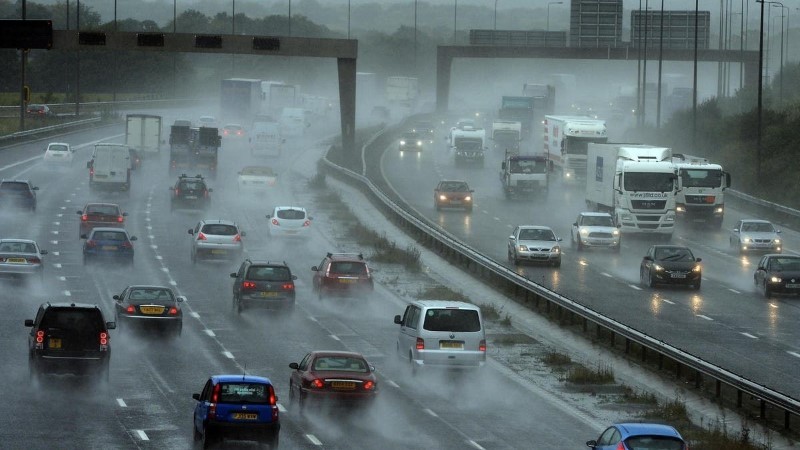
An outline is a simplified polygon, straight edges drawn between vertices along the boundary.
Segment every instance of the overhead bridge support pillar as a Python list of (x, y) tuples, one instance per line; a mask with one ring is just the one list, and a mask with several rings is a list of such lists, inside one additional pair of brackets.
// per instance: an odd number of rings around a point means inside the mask
[(356, 58), (337, 58), (339, 88), (342, 143), (343, 151), (347, 155), (351, 156), (356, 154), (355, 143), (355, 112), (356, 90)]

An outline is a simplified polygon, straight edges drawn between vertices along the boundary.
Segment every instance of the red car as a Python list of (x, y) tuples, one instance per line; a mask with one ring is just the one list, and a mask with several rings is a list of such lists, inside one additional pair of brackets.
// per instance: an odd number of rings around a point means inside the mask
[(350, 253), (328, 253), (318, 266), (313, 266), (314, 275), (313, 280), (313, 289), (320, 299), (328, 295), (355, 295), (366, 292), (370, 293), (374, 290), (374, 286), (371, 271), (367, 265), (362, 254)]
[(119, 205), (111, 203), (87, 203), (83, 210), (78, 210), (77, 213), (81, 218), (79, 224), (79, 237), (88, 234), (94, 227), (124, 227), (125, 217), (129, 214), (121, 211)]
[(374, 369), (360, 353), (341, 351), (314, 351), (305, 355), (300, 363), (291, 363), (289, 366), (293, 371), (290, 377), (290, 402), (297, 402), (298, 407), (301, 412), (309, 402), (327, 402), (340, 405), (371, 404), (377, 394), (377, 382)]

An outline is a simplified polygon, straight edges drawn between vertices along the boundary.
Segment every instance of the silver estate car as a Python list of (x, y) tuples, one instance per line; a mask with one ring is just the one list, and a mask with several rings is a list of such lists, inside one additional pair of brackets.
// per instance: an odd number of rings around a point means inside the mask
[(41, 250), (35, 241), (24, 239), (0, 239), (0, 276), (16, 277), (21, 276), (37, 276), (42, 278), (44, 267), (42, 261), (42, 255), (48, 254), (46, 250)]
[(240, 230), (238, 225), (234, 221), (213, 219), (199, 221), (195, 227), (188, 230), (188, 234), (192, 236), (191, 259), (194, 264), (199, 258), (239, 260), (243, 252), (243, 243), (241, 238), (245, 236), (245, 232)]
[(561, 265), (561, 248), (559, 243), (562, 239), (556, 236), (551, 228), (544, 226), (527, 225), (523, 226), (517, 226), (514, 230), (508, 241), (508, 259), (517, 265), (522, 261), (545, 263), (558, 267)]

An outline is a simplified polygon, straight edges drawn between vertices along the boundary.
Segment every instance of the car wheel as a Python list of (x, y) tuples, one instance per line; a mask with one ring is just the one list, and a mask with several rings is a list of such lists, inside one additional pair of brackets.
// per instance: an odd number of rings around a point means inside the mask
[(192, 424), (193, 436), (193, 440), (195, 443), (199, 443), (202, 439), (202, 434), (197, 428), (194, 422)]
[(613, 251), (616, 253), (620, 253), (621, 249), (621, 244), (619, 244), (613, 248)]
[(37, 365), (34, 359), (30, 358), (29, 359), (29, 381), (32, 383), (37, 383), (39, 379), (39, 370)]
[(583, 245), (581, 240), (579, 238), (576, 243), (577, 251), (583, 251), (584, 249), (584, 245)]
[(699, 290), (701, 286), (701, 279), (698, 279), (695, 283), (694, 282), (692, 287), (696, 290)]
[(473, 211), (473, 207), (472, 206), (468, 206), (470, 207), (465, 208), (466, 212), (471, 213)]
[(512, 260), (515, 266), (520, 264), (520, 261), (518, 257), (517, 256), (516, 250), (515, 249), (512, 256)]
[(237, 314), (241, 314), (244, 308), (243, 307), (243, 302), (240, 300), (239, 299), (236, 303), (236, 310)]
[(414, 376), (416, 375), (418, 370), (417, 365), (413, 360), (413, 356), (411, 352), (409, 352), (409, 359), (411, 375)]
[(435, 202), (435, 207), (436, 211), (441, 211), (441, 205), (437, 202)]
[(264, 442), (268, 447), (270, 449), (275, 449), (279, 448), (279, 435), (276, 431), (273, 435)]
[(554, 262), (553, 261), (553, 265), (555, 268), (559, 268), (561, 265), (561, 261), (560, 259), (558, 260)]
[(762, 291), (765, 298), (769, 298), (772, 296), (772, 292), (768, 284), (765, 279), (763, 282), (763, 287)]
[(175, 327), (174, 331), (173, 329), (172, 337), (176, 339), (180, 337), (182, 334), (182, 325)]
[(656, 283), (655, 282), (653, 278), (652, 274), (648, 269), (647, 276), (647, 287), (652, 288), (654, 288)]
[(202, 434), (202, 449), (210, 449), (214, 447), (216, 443), (217, 438), (211, 432), (207, 427)]

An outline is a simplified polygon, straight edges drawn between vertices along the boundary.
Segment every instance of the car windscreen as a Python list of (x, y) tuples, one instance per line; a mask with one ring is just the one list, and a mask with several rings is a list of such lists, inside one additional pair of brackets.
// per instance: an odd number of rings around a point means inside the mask
[(202, 182), (196, 181), (185, 181), (181, 182), (179, 187), (181, 190), (194, 191), (204, 190), (206, 185)]
[(447, 192), (465, 192), (469, 190), (468, 185), (462, 182), (452, 182), (448, 183), (442, 183), (440, 190)]
[(54, 152), (65, 152), (69, 150), (67, 146), (65, 145), (50, 145), (48, 148), (49, 151)]
[(92, 235), (92, 239), (97, 240), (122, 241), (127, 241), (127, 237), (124, 232), (106, 231), (95, 231)]
[(440, 308), (442, 309), (428, 309), (426, 313), (423, 328), (429, 331), (477, 332), (481, 330), (481, 325), (478, 311), (470, 309)]
[(614, 226), (613, 219), (609, 216), (584, 216), (581, 221), (581, 225), (586, 226), (599, 226), (612, 227)]
[(774, 232), (774, 228), (771, 223), (763, 222), (745, 222), (742, 226), (742, 231), (755, 232)]
[(95, 309), (52, 308), (50, 308), (42, 319), (40, 327), (44, 329), (74, 330), (78, 331), (97, 330), (105, 329), (105, 325), (102, 319), (102, 316), (99, 310)]
[(313, 371), (340, 371), (364, 373), (368, 372), (368, 367), (366, 363), (363, 359), (344, 356), (320, 356), (315, 359), (313, 365)]
[(362, 262), (335, 261), (331, 263), (330, 272), (338, 274), (351, 275), (358, 275), (367, 274), (366, 265)]
[(132, 288), (128, 296), (128, 300), (139, 303), (142, 302), (154, 302), (160, 304), (171, 304), (175, 302), (174, 296), (169, 289), (161, 288)]
[(556, 239), (554, 234), (552, 230), (546, 229), (522, 229), (519, 233), (519, 240), (551, 241), (555, 241)]
[(238, 232), (237, 228), (233, 225), (221, 224), (207, 224), (203, 226), (201, 231), (206, 234), (211, 235), (233, 236), (237, 234)]
[(305, 219), (306, 215), (305, 211), (297, 209), (282, 209), (278, 210), (276, 215), (279, 219), (294, 220), (301, 220)]
[(256, 281), (287, 281), (291, 280), (291, 275), (289, 270), (287, 267), (279, 266), (251, 266), (248, 270), (246, 277), (246, 279)]
[(677, 438), (665, 436), (634, 436), (625, 440), (626, 447), (632, 450), (685, 450), (684, 442)]
[(269, 403), (269, 390), (267, 384), (259, 383), (253, 383), (241, 382), (239, 383), (221, 383), (218, 403)]

